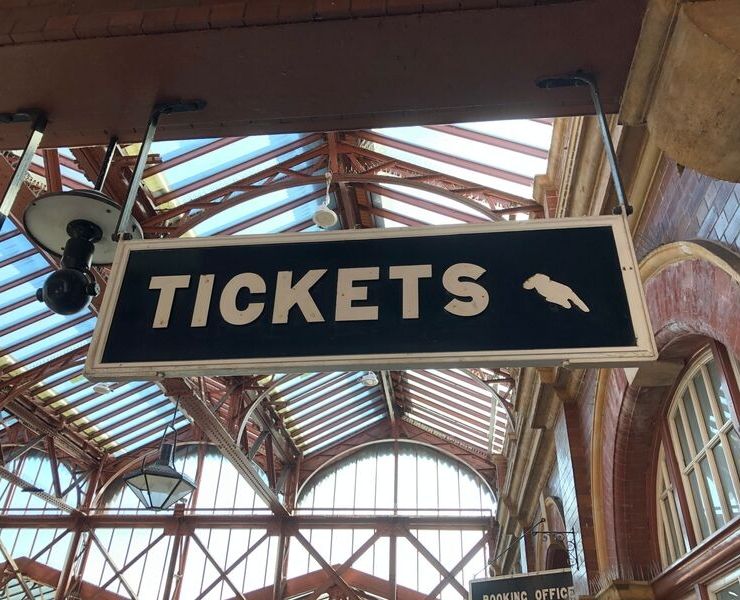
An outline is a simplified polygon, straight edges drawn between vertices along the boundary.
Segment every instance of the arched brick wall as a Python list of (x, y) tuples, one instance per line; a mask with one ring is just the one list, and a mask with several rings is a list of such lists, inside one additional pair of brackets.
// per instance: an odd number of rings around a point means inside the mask
[[(657, 541), (654, 534), (654, 494), (655, 468), (660, 430), (671, 391), (671, 387), (638, 387), (630, 384), (623, 369), (603, 370), (596, 405), (599, 422), (592, 439), (595, 451), (593, 468), (601, 499), (597, 508), (599, 561), (601, 569), (615, 569), (625, 576), (635, 577), (650, 570), (659, 560)], [(680, 243), (662, 247), (646, 259), (643, 274), (646, 300), (661, 359), (686, 359), (707, 340), (713, 339), (726, 346), (730, 353), (740, 357), (740, 321), (737, 316), (740, 305), (740, 258), (720, 251), (723, 256), (714, 255), (710, 245)]]

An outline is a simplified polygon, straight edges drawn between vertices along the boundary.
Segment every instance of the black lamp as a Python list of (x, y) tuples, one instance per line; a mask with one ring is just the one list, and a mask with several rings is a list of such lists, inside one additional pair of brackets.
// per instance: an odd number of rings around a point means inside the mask
[[(112, 264), (118, 241), (144, 238), (142, 229), (132, 216), (151, 146), (160, 116), (167, 114), (196, 111), (205, 107), (203, 100), (157, 104), (151, 114), (129, 183), (127, 196), (122, 207), (106, 196), (102, 190), (119, 141), (114, 137), (110, 140), (94, 190), (73, 190), (45, 194), (34, 200), (24, 213), (25, 230), (43, 248), (57, 256), (61, 250), (62, 269), (51, 275), (36, 296), (57, 314), (70, 315), (84, 310), (99, 291), (90, 270), (91, 265)], [(36, 145), (23, 153), (21, 175), (15, 175), (4, 198), (0, 198), (0, 226), (4, 215), (8, 214), (25, 169), (23, 161), (30, 162), (39, 140), (46, 122), (42, 117), (34, 126)], [(13, 115), (0, 114), (0, 122), (31, 118), (25, 113)]]
[(184, 474), (177, 471), (174, 465), (174, 450), (176, 446), (176, 430), (170, 425), (175, 433), (175, 442), (171, 444), (163, 442), (167, 432), (166, 428), (160, 448), (158, 460), (149, 465), (145, 465), (125, 477), (124, 481), (146, 508), (153, 510), (166, 510), (189, 495), (197, 487), (192, 479)]
[(79, 312), (88, 306), (91, 301), (99, 292), (98, 286), (90, 269), (94, 250), (94, 243), (101, 239), (102, 231), (96, 224), (84, 219), (70, 221), (65, 229), (70, 236), (65, 245), (61, 261), (61, 268), (50, 275), (36, 294), (38, 300), (45, 303), (55, 313), (63, 315), (70, 315)]
[[(26, 233), (39, 245), (55, 256), (61, 256), (61, 268), (50, 275), (37, 293), (37, 299), (43, 302), (55, 313), (65, 315), (75, 314), (85, 309), (99, 291), (91, 270), (91, 265), (107, 265), (112, 263), (117, 244), (113, 236), (121, 210), (109, 197), (96, 190), (72, 190), (64, 192), (54, 192), (37, 197), (27, 208), (23, 216)], [(144, 237), (139, 224), (130, 218), (129, 237), (139, 239)]]

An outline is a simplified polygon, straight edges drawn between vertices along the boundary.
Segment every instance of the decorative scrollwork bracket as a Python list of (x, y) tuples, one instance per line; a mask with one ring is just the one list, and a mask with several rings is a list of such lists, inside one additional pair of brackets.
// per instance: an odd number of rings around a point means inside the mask
[(571, 565), (574, 565), (576, 569), (580, 568), (577, 534), (574, 527), (568, 531), (533, 531), (531, 536), (541, 535), (550, 543), (558, 543), (564, 547), (568, 553), (569, 558)]

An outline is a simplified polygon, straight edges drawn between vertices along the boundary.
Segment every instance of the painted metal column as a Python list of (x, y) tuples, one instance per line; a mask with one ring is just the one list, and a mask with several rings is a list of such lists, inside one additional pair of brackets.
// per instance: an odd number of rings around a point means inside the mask
[(175, 570), (177, 565), (182, 538), (182, 535), (178, 532), (173, 539), (173, 544), (170, 556), (170, 559), (166, 577), (166, 584), (162, 596), (162, 600), (170, 600), (175, 576)]
[(282, 525), (281, 524), (278, 540), (278, 546), (276, 559), (274, 580), (273, 589), (273, 600), (282, 600), (283, 582), (287, 545), (286, 534)]
[[(82, 523), (78, 520), (74, 530), (73, 537), (70, 543), (68, 551), (58, 582), (54, 598), (56, 600), (65, 600), (72, 581), (72, 572), (79, 548), (81, 539), (84, 532)], [(97, 470), (91, 474), (84, 500), (83, 510), (87, 511), (90, 507), (95, 496), (103, 467), (105, 461), (101, 461)], [(89, 543), (84, 552), (83, 560), (81, 563), (79, 571), (79, 577), (82, 578), (89, 548)]]

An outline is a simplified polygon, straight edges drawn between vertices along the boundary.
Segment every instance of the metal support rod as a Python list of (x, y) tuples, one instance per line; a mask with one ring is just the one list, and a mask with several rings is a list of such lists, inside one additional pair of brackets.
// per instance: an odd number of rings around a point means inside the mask
[(633, 208), (627, 201), (623, 183), (618, 167), (617, 158), (612, 139), (603, 109), (597, 84), (594, 75), (578, 71), (574, 73), (555, 77), (540, 78), (537, 82), (538, 87), (547, 88), (576, 86), (587, 85), (589, 90), (594, 106), (599, 127), (617, 198), (618, 205), (614, 210), (614, 214), (632, 214)]
[(247, 452), (248, 457), (253, 460), (259, 451), (261, 447), (267, 438), (270, 434), (269, 429), (263, 429), (260, 433), (254, 442), (249, 448)]
[(134, 168), (129, 185), (127, 196), (122, 207), (113, 236), (114, 241), (125, 239), (130, 236), (130, 232), (132, 211), (138, 194), (141, 178), (145, 168), (149, 153), (156, 131), (161, 113), (159, 109), (155, 108), (150, 117)]
[(5, 558), (6, 566), (10, 568), (20, 585), (27, 600), (34, 600), (35, 597), (25, 580), (24, 575), (18, 566), (14, 559), (0, 539), (0, 553)]
[(406, 538), (417, 550), (440, 574), (445, 580), (449, 581), (451, 586), (458, 591), (464, 599), (467, 595), (467, 591), (452, 573), (446, 569), (438, 559), (413, 535), (409, 529), (406, 529), (405, 534)]
[(115, 576), (120, 582), (132, 600), (138, 600), (138, 596), (131, 586), (127, 581), (105, 547), (94, 532), (91, 530), (89, 534), (103, 557), (115, 574)]
[(573, 527), (567, 531), (533, 531), (531, 536), (540, 535), (547, 537), (552, 541), (560, 543), (567, 552), (571, 563), (575, 564), (576, 569), (580, 568), (580, 564), (578, 548), (578, 541), (575, 527)]
[(21, 446), (16, 447), (13, 451), (8, 451), (8, 452), (2, 465), (9, 465), (10, 463), (19, 459), (32, 450), (42, 441), (47, 437), (45, 433), (34, 437)]
[(397, 536), (392, 534), (389, 538), (389, 576), (388, 580), (389, 586), (389, 593), (388, 600), (397, 600), (398, 595), (397, 580)]
[(210, 553), (208, 549), (199, 538), (195, 532), (192, 532), (190, 537), (199, 547), (207, 559), (215, 569), (220, 576), (221, 579), (228, 585), (239, 600), (247, 600), (242, 593), (229, 578), (228, 575), (213, 557)]
[(143, 557), (167, 535), (164, 531), (155, 540), (151, 542), (131, 559), (126, 562), (119, 572), (115, 574), (100, 586), (103, 589), (105, 589), (127, 570)]
[(73, 537), (68, 547), (66, 556), (58, 581), (54, 598), (57, 600), (63, 600), (67, 597), (67, 593), (71, 582), (72, 572), (77, 555), (78, 550), (82, 539), (83, 532), (79, 527), (74, 530)]
[(157, 105), (151, 113), (131, 178), (126, 199), (122, 207), (113, 237), (114, 241), (125, 239), (131, 235), (129, 230), (131, 226), (132, 211), (134, 206), (143, 174), (159, 120), (162, 115), (183, 112), (199, 111), (207, 104), (201, 100), (192, 100), (194, 101), (163, 104)]
[(508, 551), (511, 548), (515, 545), (519, 544), (520, 540), (526, 536), (531, 534), (536, 527), (545, 522), (545, 518), (541, 518), (537, 523), (535, 523), (526, 529), (505, 548), (496, 555), (489, 559), (489, 563), (492, 564)]
[(392, 425), (395, 425), (396, 417), (396, 409), (394, 389), (390, 373), (388, 370), (380, 370), (380, 381), (390, 420)]
[(43, 137), (47, 122), (45, 114), (39, 111), (25, 111), (12, 114), (0, 113), (0, 123), (15, 123), (33, 120), (31, 133), (4, 193), (0, 205), (0, 230), (3, 226), (5, 221), (10, 213), (19, 191), (23, 183), (29, 167)]
[[(72, 584), (73, 567), (77, 561), (77, 555), (83, 536), (83, 528), (81, 523), (75, 522), (73, 527), (69, 528), (75, 532), (68, 548), (67, 555), (59, 577), (54, 600), (65, 600)], [(105, 462), (101, 460), (97, 469), (90, 474), (84, 500), (80, 503), (84, 512), (88, 512), (98, 490), (98, 485)], [(78, 566), (78, 574), (81, 581), (83, 576), (92, 543), (89, 534), (84, 542)]]
[(50, 461), (54, 494), (59, 498), (62, 499), (62, 491), (59, 473), (59, 464), (57, 458), (56, 449), (53, 437), (49, 436), (47, 439), (47, 451)]
[(162, 600), (171, 600), (171, 594), (173, 583), (175, 576), (175, 571), (177, 564), (182, 536), (178, 533), (173, 539), (171, 548), (169, 564), (166, 576), (165, 588), (162, 596)]
[(118, 142), (118, 138), (114, 136), (110, 138), (98, 175), (95, 185), (95, 190), (102, 192), (113, 158)]
[(300, 531), (296, 530), (293, 535), (308, 552), (319, 564), (323, 570), (346, 595), (351, 600), (361, 600), (355, 590), (349, 586), (346, 582), (309, 542)]
[[(341, 576), (357, 562), (357, 560), (371, 548), (382, 536), (381, 532), (375, 531), (355, 552), (340, 565), (336, 569), (336, 573)], [(305, 600), (317, 600), (334, 585), (332, 579), (316, 588)], [(395, 582), (395, 568), (389, 571), (389, 579)], [(389, 542), (393, 544), (396, 535), (389, 536)], [(396, 600), (395, 596), (389, 595), (388, 600)], [(393, 565), (395, 559), (391, 559), (388, 565)], [(390, 545), (392, 554), (394, 552), (393, 545)], [(282, 600), (282, 596), (277, 599)]]
[(425, 600), (432, 600), (438, 597), (438, 595), (463, 569), (472, 559), (486, 544), (488, 540), (488, 532), (486, 532), (468, 551), (449, 572), (448, 574), (444, 575), (441, 580), (433, 590), (427, 594)]
[[(254, 552), (262, 543), (270, 537), (268, 533), (265, 533), (259, 540), (249, 547), (246, 551), (233, 561), (229, 567), (224, 570), (225, 575), (228, 575)], [(223, 581), (223, 577), (219, 576), (214, 580), (212, 581), (210, 585), (203, 589), (202, 589), (200, 593), (194, 600), (201, 600), (206, 597), (207, 597), (210, 591)], [(163, 595), (162, 600), (167, 600)], [(278, 600), (282, 600), (280, 597)]]
[(600, 131), (611, 173), (619, 206), (616, 214), (621, 214), (623, 209), (627, 215), (632, 214), (633, 208), (627, 202), (622, 179), (618, 167), (617, 158), (612, 139), (606, 119), (597, 86), (593, 77), (585, 75), (577, 75), (576, 80), (584, 83), (588, 86), (595, 109)]
[(277, 555), (275, 563), (275, 567), (273, 589), (273, 600), (282, 600), (283, 594), (283, 587), (284, 565), (284, 558), (286, 543), (286, 537), (285, 532), (281, 529), (278, 538), (278, 546)]

